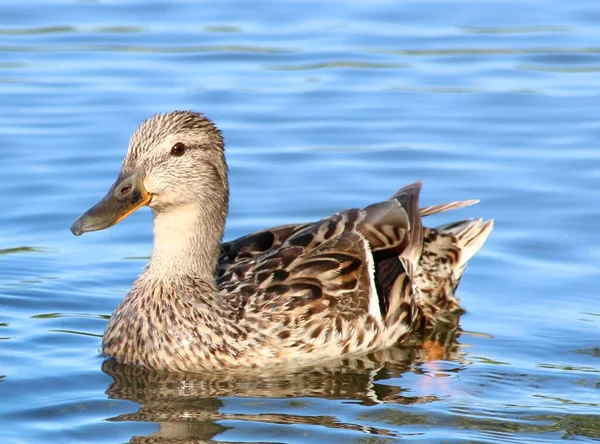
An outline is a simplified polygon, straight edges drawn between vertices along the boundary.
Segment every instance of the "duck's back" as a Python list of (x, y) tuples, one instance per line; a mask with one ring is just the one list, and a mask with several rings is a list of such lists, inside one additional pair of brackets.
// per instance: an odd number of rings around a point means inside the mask
[[(470, 201), (419, 209), (418, 201), (421, 183), (405, 186), (390, 199), (361, 209), (351, 209), (313, 223), (284, 226), (262, 231), (224, 244), (219, 262), (218, 286), (221, 296), (228, 301), (238, 324), (250, 336), (255, 335), (257, 348), (270, 348), (273, 360), (300, 359), (320, 359), (385, 347), (399, 340), (419, 327), (436, 319), (429, 319), (455, 307), (453, 294), (467, 259), (477, 250), (470, 248), (468, 256), (462, 255), (464, 226), (456, 224), (436, 230), (422, 227), (421, 216), (474, 203)], [(479, 248), (491, 230), (490, 223), (479, 230), (470, 230), (469, 247), (475, 244)], [(469, 227), (470, 221), (458, 223)], [(432, 301), (441, 305), (431, 308)]]

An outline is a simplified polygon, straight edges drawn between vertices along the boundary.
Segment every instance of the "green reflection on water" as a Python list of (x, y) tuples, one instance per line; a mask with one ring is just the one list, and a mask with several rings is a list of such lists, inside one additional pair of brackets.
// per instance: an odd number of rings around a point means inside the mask
[(36, 319), (44, 319), (67, 318), (86, 318), (101, 319), (106, 320), (110, 319), (110, 315), (97, 314), (75, 313), (70, 313), (66, 314), (56, 312), (58, 313), (49, 313), (33, 315), (29, 318)]
[(565, 436), (578, 436), (596, 437), (600, 436), (600, 424), (598, 420), (598, 416), (590, 415), (566, 415), (562, 416), (550, 415), (540, 415), (523, 418), (516, 418), (512, 420), (505, 420), (500, 421), (496, 418), (462, 417), (458, 418), (457, 426), (466, 429), (485, 430), (486, 432), (541, 433), (559, 432)]
[(4, 249), (0, 249), (0, 255), (15, 254), (19, 253), (36, 252), (48, 252), (48, 251), (38, 247), (28, 246), (23, 246), (19, 247), (9, 248)]
[(592, 438), (600, 438), (600, 415), (579, 415), (567, 414), (563, 416), (549, 415), (540, 416), (529, 418), (533, 420), (542, 420), (554, 422), (554, 427), (558, 430), (562, 430), (566, 437), (577, 436), (584, 436)]
[(241, 27), (233, 26), (205, 26), (201, 28), (203, 32), (212, 33), (238, 33), (243, 31)]
[(598, 347), (590, 347), (588, 348), (583, 348), (577, 349), (573, 351), (574, 353), (583, 354), (589, 355), (595, 357), (600, 357), (600, 348)]
[(592, 368), (594, 367), (580, 366), (575, 366), (563, 364), (553, 364), (543, 363), (538, 365), (538, 367), (542, 368), (558, 370), (567, 371), (571, 371), (591, 373), (600, 373), (600, 369)]
[(600, 403), (591, 403), (575, 401), (565, 398), (551, 396), (539, 394), (533, 394), (532, 397), (544, 399), (554, 401), (561, 402), (559, 403), (563, 404), (594, 407), (600, 407)]
[(484, 357), (478, 356), (470, 356), (473, 361), (494, 365), (510, 365), (510, 363), (506, 362), (499, 361)]
[(51, 27), (28, 28), (0, 28), (0, 35), (29, 35), (42, 34), (61, 33), (74, 32), (78, 29), (72, 26), (49, 26)]
[(80, 28), (73, 26), (51, 26), (49, 27), (27, 28), (0, 28), (0, 35), (34, 35), (45, 34), (68, 33), (82, 32), (105, 33), (136, 33), (143, 32), (146, 28), (135, 26), (103, 26), (88, 28)]
[(83, 332), (74, 330), (60, 329), (51, 329), (50, 332), (63, 333), (79, 335), (93, 337), (97, 338), (101, 338), (104, 336), (101, 334), (96, 334), (87, 332)]

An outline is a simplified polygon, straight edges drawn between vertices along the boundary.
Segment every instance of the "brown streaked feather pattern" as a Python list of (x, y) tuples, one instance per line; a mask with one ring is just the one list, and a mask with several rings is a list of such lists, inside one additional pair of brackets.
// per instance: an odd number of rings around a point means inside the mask
[[(264, 323), (263, 335), (274, 338), (278, 345), (278, 359), (284, 360), (293, 359), (298, 352), (319, 359), (335, 356), (334, 347), (349, 353), (367, 345), (363, 343), (368, 339), (372, 340), (381, 328), (381, 322), (370, 313), (370, 300), (371, 276), (368, 264), (366, 242), (357, 229), (364, 217), (364, 212), (357, 210), (349, 210), (313, 224), (306, 224), (287, 236), (275, 236), (277, 246), (257, 255), (239, 258), (232, 264), (229, 259), (233, 251), (232, 247), (222, 256), (218, 281), (223, 298), (233, 307), (244, 312), (244, 321)], [(292, 230), (281, 228), (272, 231), (287, 234)], [(367, 333), (360, 330), (367, 325), (371, 330)]]
[[(202, 295), (211, 293), (211, 284), (191, 278), (171, 288), (140, 279), (131, 291), (138, 297), (125, 299), (111, 320), (104, 341), (104, 353), (115, 357), (121, 362), (132, 362), (145, 367), (172, 371), (307, 364), (349, 354), (380, 349), (408, 337), (415, 330), (434, 323), (459, 306), (454, 291), (462, 274), (461, 249), (461, 233), (470, 233), (469, 242), (489, 233), (491, 225), (484, 225), (477, 231), (465, 221), (436, 229), (422, 228), (421, 213), (431, 214), (464, 205), (460, 202), (419, 210), (417, 200), (422, 184), (416, 183), (403, 188), (389, 200), (361, 209), (350, 209), (317, 222), (283, 226), (261, 231), (222, 245), (216, 282), (218, 299), (204, 299)], [(135, 329), (118, 328), (123, 323), (136, 325)]]
[(467, 262), (479, 249), (491, 232), (493, 225), (493, 221), (484, 222), (480, 219), (475, 220), (466, 220), (438, 227), (434, 229), (424, 227), (424, 245), (417, 272), (413, 281), (417, 289), (416, 295), (416, 302), (423, 311), (425, 319), (429, 325), (440, 321), (444, 322), (450, 313), (461, 309), (455, 293), (465, 268)]

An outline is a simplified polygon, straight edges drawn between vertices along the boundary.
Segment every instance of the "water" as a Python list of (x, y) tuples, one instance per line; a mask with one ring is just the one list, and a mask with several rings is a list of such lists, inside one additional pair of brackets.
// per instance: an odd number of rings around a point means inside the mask
[[(0, 370), (0, 437), (2, 443), (66, 443), (251, 441), (256, 442), (513, 442), (590, 441), (600, 439), (600, 303), (598, 298), (600, 139), (600, 10), (595, 1), (392, 2), (324, 2), (61, 1), (2, 2), (0, 10)], [(99, 349), (106, 320), (145, 264), (151, 245), (150, 213), (144, 209), (110, 230), (75, 238), (68, 230), (71, 221), (103, 195), (116, 176), (131, 131), (154, 112), (184, 108), (202, 110), (224, 130), (231, 171), (232, 198), (227, 240), (267, 226), (319, 218), (337, 210), (378, 201), (412, 180), (424, 179), (423, 205), (468, 198), (482, 198), (481, 205), (430, 219), (431, 224), (472, 216), (496, 218), (496, 230), (468, 268), (459, 292), (468, 313), (460, 319), (460, 331), (438, 332), (426, 348), (419, 343), (284, 376), (158, 375), (103, 362)]]

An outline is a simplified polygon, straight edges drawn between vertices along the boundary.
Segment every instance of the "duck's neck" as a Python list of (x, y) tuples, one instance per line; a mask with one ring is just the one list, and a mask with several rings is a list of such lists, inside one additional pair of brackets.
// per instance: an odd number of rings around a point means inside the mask
[(188, 278), (200, 279), (214, 288), (217, 264), (227, 211), (227, 201), (222, 199), (208, 199), (201, 203), (191, 204), (163, 211), (153, 211), (154, 243), (152, 254), (146, 274), (167, 284), (184, 281)]

